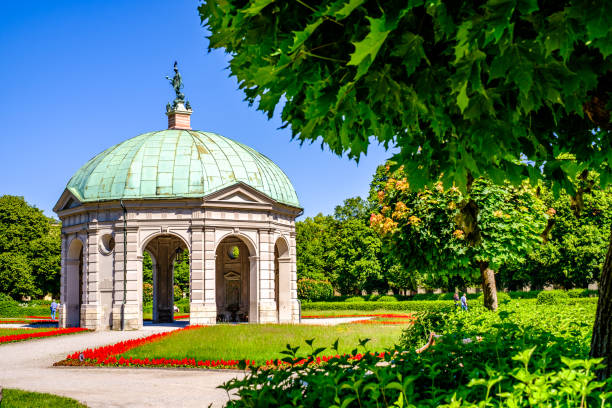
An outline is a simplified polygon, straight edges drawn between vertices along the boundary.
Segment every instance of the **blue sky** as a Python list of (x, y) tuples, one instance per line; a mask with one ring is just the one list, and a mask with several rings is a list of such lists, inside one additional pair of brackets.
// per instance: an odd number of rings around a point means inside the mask
[(359, 164), (321, 149), (319, 144), (301, 146), (290, 138), (290, 131), (278, 129), (281, 123), (277, 117), (271, 120), (245, 103), (234, 78), (229, 78), (227, 56), (220, 52), (207, 53), (206, 31), (201, 27), (196, 1), (56, 1), (49, 2), (3, 2), (0, 29), (0, 121), (3, 127), (0, 137), (0, 194), (20, 195), (50, 216), (55, 216), (51, 210), (73, 173), (93, 156), (110, 146), (142, 133), (166, 128), (165, 104), (173, 99), (173, 92), (165, 76), (171, 76), (173, 60), (178, 60), (185, 87), (184, 91), (194, 110), (191, 128), (215, 132), (253, 147), (275, 161), (291, 179), (307, 216), (330, 212), (348, 196), (367, 195), (368, 185), (377, 165), (392, 154), (374, 144)]

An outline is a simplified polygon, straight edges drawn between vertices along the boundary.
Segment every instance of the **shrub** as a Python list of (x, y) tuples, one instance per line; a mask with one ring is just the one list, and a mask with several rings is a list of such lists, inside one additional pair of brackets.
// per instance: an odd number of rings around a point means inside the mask
[(153, 285), (147, 282), (143, 283), (143, 303), (147, 304), (152, 303), (153, 297)]
[(594, 297), (598, 296), (598, 291), (586, 289), (576, 288), (567, 291), (568, 296), (571, 298), (581, 298)]
[[(498, 290), (497, 295), (498, 305), (501, 304), (505, 303), (510, 302), (512, 298), (511, 299), (510, 295), (504, 292)], [(484, 294), (480, 294), (477, 299), (478, 304), (484, 304)]]
[(538, 295), (542, 291), (538, 290), (534, 290), (532, 291), (512, 291), (508, 292), (509, 296), (513, 299), (536, 299)]
[(543, 291), (539, 294), (538, 294), (536, 303), (539, 305), (553, 305), (561, 303), (565, 303), (569, 298), (568, 293), (564, 291), (556, 290), (552, 290), (550, 291)]
[(190, 311), (190, 299), (188, 298), (183, 298), (175, 302), (175, 306), (176, 304), (179, 308), (181, 314), (184, 313), (189, 313)]
[[(339, 354), (336, 345), (324, 350), (328, 344), (295, 344), (287, 347), (287, 361), (305, 361), (281, 370), (258, 370), (254, 368), (243, 378), (231, 380), (220, 387), (239, 398), (228, 402), (228, 407), (266, 407), (273, 401), (276, 406), (321, 407), (333, 406), (353, 407), (410, 406), (427, 408), (440, 407), (575, 407), (601, 407), (609, 405), (612, 377), (605, 382), (597, 382), (593, 370), (599, 360), (587, 360), (595, 305), (584, 303), (581, 307), (537, 306), (532, 302), (519, 303), (502, 304), (498, 313), (475, 307), (469, 312), (423, 313), (402, 338), (402, 343), (388, 353), (372, 354), (383, 350), (369, 350), (365, 339), (352, 354), (361, 353), (358, 359), (342, 356), (327, 360), (322, 368), (310, 362), (320, 356)], [(417, 355), (413, 350), (425, 342), (431, 330), (443, 336), (426, 352)]]
[(20, 309), (18, 302), (17, 302), (8, 295), (0, 293), (0, 317), (15, 317), (19, 315)]
[(333, 295), (333, 288), (331, 284), (327, 281), (321, 281), (310, 279), (301, 279), (297, 281), (298, 298), (308, 301), (320, 301), (330, 299)]
[(453, 301), (407, 301), (385, 302), (383, 306), (380, 302), (369, 302), (364, 300), (352, 302), (304, 302), (302, 305), (302, 310), (341, 310), (368, 311), (381, 309), (399, 311), (411, 311), (415, 312), (424, 311), (440, 311), (454, 308)]
[(352, 303), (355, 302), (362, 302), (367, 300), (362, 296), (351, 296), (353, 297), (348, 297), (343, 301), (346, 302)]
[(398, 301), (397, 297), (393, 296), (385, 295), (384, 296), (380, 296), (376, 301), (381, 302), (396, 302)]
[(175, 302), (181, 300), (183, 297), (183, 293), (181, 289), (178, 285), (174, 285), (174, 300)]

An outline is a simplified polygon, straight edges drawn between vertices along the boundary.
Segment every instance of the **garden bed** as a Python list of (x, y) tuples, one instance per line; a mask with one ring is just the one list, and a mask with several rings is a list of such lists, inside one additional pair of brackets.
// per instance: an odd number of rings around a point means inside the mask
[[(342, 355), (355, 355), (355, 348), (361, 340), (367, 338), (372, 339), (369, 343), (370, 349), (382, 351), (398, 342), (402, 330), (401, 326), (345, 324), (331, 327), (288, 325), (253, 325), (240, 325), (190, 326), (182, 329), (118, 343), (107, 346), (74, 353), (55, 365), (62, 366), (86, 365), (91, 366), (187, 367), (198, 368), (237, 368), (248, 365), (262, 366), (275, 365), (286, 356), (283, 351), (288, 343), (302, 345), (303, 349), (315, 351), (321, 344), (328, 346), (338, 339), (338, 349), (333, 351), (329, 348), (321, 351), (321, 358), (329, 358)], [(313, 338), (313, 347), (304, 345)], [(404, 325), (411, 324), (406, 321)]]
[(31, 329), (33, 328), (4, 329), (0, 328), (0, 344), (5, 343), (21, 341), (39, 338), (63, 335), (76, 333), (90, 331), (90, 330), (82, 328), (49, 328)]
[(7, 318), (5, 319), (0, 319), (0, 325), (3, 324), (49, 324), (53, 323), (57, 324), (59, 320), (45, 319), (31, 319), (11, 318)]

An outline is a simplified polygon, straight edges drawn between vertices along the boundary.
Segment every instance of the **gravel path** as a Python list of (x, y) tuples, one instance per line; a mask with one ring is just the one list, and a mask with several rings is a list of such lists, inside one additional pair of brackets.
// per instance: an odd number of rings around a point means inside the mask
[[(54, 362), (64, 359), (67, 354), (89, 348), (93, 348), (125, 340), (148, 336), (154, 333), (171, 330), (185, 326), (188, 322), (179, 322), (168, 325), (146, 325), (141, 331), (104, 331), (74, 334), (0, 345), (0, 386), (8, 388), (17, 388), (29, 391), (51, 393), (73, 398), (84, 403), (90, 408), (107, 407), (206, 407), (212, 404), (216, 407), (224, 405), (228, 398), (226, 392), (216, 388), (221, 384), (242, 374), (236, 371), (216, 370), (125, 368), (65, 367), (52, 367)], [(301, 324), (314, 325), (335, 325), (365, 318), (359, 318), (304, 319)], [(24, 325), (2, 325), (3, 327), (28, 327)]]

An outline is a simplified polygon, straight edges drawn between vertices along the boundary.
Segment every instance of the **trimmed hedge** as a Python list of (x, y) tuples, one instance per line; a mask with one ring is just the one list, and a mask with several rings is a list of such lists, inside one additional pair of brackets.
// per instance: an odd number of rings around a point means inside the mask
[(333, 297), (333, 288), (330, 282), (326, 281), (319, 281), (311, 279), (300, 279), (297, 283), (298, 298), (308, 301), (320, 301), (329, 299)]
[[(508, 293), (504, 292), (497, 292), (497, 296), (498, 304), (510, 302), (512, 299)], [(481, 304), (484, 304), (484, 294), (480, 294), (476, 301)]]
[(188, 298), (183, 298), (173, 303), (179, 307), (180, 312), (179, 313), (181, 314), (190, 312), (190, 299)]
[(15, 317), (19, 315), (19, 304), (9, 296), (0, 292), (0, 317)]
[(380, 309), (391, 310), (411, 311), (415, 312), (428, 311), (440, 311), (454, 308), (453, 301), (407, 301), (385, 302), (381, 305), (382, 302), (360, 301), (362, 302), (306, 302), (302, 303), (302, 310), (349, 310), (368, 311)]
[[(379, 301), (391, 302), (396, 301), (425, 301), (448, 300), (453, 300), (454, 293), (441, 293), (437, 294), (431, 293), (417, 294), (411, 296), (394, 295), (392, 296), (376, 294), (362, 296), (334, 296), (329, 298), (329, 301), (336, 302), (356, 302)], [(525, 292), (521, 291), (512, 291), (508, 292), (498, 291), (498, 301), (505, 301), (511, 299), (536, 299), (540, 293), (549, 291), (534, 290)], [(572, 298), (594, 297), (598, 297), (598, 292), (593, 290), (583, 289), (572, 289), (567, 291), (568, 296)], [(482, 293), (475, 293), (467, 294), (467, 300), (482, 300)], [(457, 292), (461, 295), (464, 292)]]
[(543, 291), (538, 295), (536, 303), (539, 305), (545, 304), (546, 305), (552, 305), (556, 304), (563, 303), (569, 299), (568, 293), (564, 291), (553, 290), (551, 291)]

